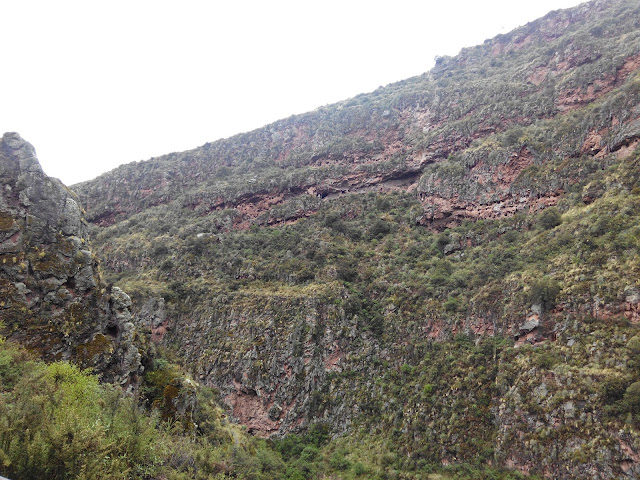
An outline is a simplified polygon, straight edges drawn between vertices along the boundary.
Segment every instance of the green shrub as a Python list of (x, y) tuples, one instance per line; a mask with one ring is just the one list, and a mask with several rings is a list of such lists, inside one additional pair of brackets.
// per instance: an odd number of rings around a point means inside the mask
[(547, 276), (544, 276), (535, 280), (530, 287), (529, 298), (530, 303), (535, 304), (540, 304), (543, 311), (546, 311), (555, 305), (555, 300), (561, 289), (560, 284), (552, 278)]
[[(228, 427), (223, 427), (210, 390), (203, 390), (205, 397), (199, 396), (202, 410), (198, 419), (203, 422), (203, 436), (196, 436), (193, 431), (186, 433), (180, 425), (161, 423), (158, 414), (143, 411), (131, 396), (125, 396), (119, 387), (99, 384), (97, 377), (66, 362), (56, 362), (49, 365), (31, 360), (25, 352), (0, 340), (0, 473), (14, 480), (49, 479), (145, 479), (154, 478), (203, 480), (227, 473), (239, 478), (269, 479), (283, 477), (285, 466), (278, 452), (267, 447), (266, 442), (251, 439), (237, 431), (231, 436)], [(154, 363), (160, 369), (167, 369), (170, 365), (162, 360)], [(315, 441), (323, 442), (322, 429), (318, 429)], [(313, 452), (307, 451), (307, 457), (314, 457)]]
[(605, 404), (611, 404), (622, 399), (630, 380), (627, 377), (618, 375), (609, 375), (601, 382), (600, 389)]
[(406, 375), (412, 375), (414, 372), (414, 367), (405, 363), (405, 364), (402, 365), (400, 369), (403, 374)]
[(558, 354), (547, 351), (540, 351), (535, 358), (535, 362), (538, 367), (545, 370), (549, 370), (554, 366), (562, 361), (562, 359)]
[(554, 228), (562, 223), (562, 217), (560, 213), (556, 207), (549, 207), (543, 211), (539, 218), (538, 223), (543, 230), (548, 230)]
[(390, 233), (391, 227), (388, 222), (381, 219), (376, 219), (369, 230), (369, 239), (379, 239)]
[(345, 458), (345, 451), (335, 451), (331, 456), (329, 462), (329, 466), (333, 469), (337, 470), (342, 471), (348, 470), (351, 466), (351, 462)]
[(627, 387), (623, 397), (623, 402), (629, 411), (636, 413), (640, 410), (640, 381), (633, 383)]
[(444, 309), (448, 312), (454, 313), (459, 311), (461, 307), (461, 303), (458, 297), (451, 296), (447, 298), (447, 299), (444, 303)]
[(631, 354), (636, 355), (640, 355), (640, 336), (636, 335), (629, 340), (627, 344), (627, 348)]
[(368, 473), (368, 471), (366, 467), (360, 462), (356, 462), (353, 466), (353, 471), (356, 476), (364, 475), (364, 474)]
[(47, 366), (39, 364), (27, 372), (0, 406), (0, 449), (4, 452), (7, 474), (14, 479), (39, 478), (83, 478), (88, 479), (137, 477), (137, 472), (154, 470), (160, 460), (159, 453), (152, 445), (157, 439), (155, 419), (139, 415), (131, 399), (122, 397), (113, 387), (99, 385), (95, 377), (68, 363), (57, 362)]

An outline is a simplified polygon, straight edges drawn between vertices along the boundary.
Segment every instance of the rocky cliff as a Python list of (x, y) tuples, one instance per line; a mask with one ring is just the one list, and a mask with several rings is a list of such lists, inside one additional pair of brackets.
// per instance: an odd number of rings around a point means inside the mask
[(388, 441), (395, 460), (379, 459), (382, 470), (419, 471), (430, 466), (466, 463), (489, 464), (549, 478), (634, 478), (640, 474), (640, 384), (637, 322), (640, 318), (640, 165), (640, 7), (628, 0), (607, 0), (557, 12), (449, 58), (440, 58), (431, 72), (358, 97), (193, 150), (127, 165), (74, 188), (82, 199), (108, 278), (132, 293), (134, 307), (154, 341), (173, 349), (199, 380), (218, 389), (232, 416), (260, 436), (285, 435), (322, 422), (336, 435), (363, 432), (372, 443)]
[(0, 321), (7, 336), (50, 360), (71, 359), (85, 367), (93, 367), (107, 381), (128, 385), (136, 382), (136, 375), (140, 373), (140, 355), (135, 344), (135, 330), (130, 309), (131, 299), (118, 288), (109, 288), (100, 278), (97, 259), (91, 250), (88, 235), (88, 225), (84, 219), (77, 196), (59, 181), (48, 177), (43, 173), (32, 146), (15, 133), (5, 133), (0, 143), (0, 287)]
[(312, 112), (278, 121), (261, 129), (141, 163), (123, 166), (98, 180), (74, 186), (87, 208), (89, 221), (105, 227), (156, 206), (179, 209), (191, 217), (202, 218), (226, 212), (226, 218), (219, 218), (215, 229), (246, 228), (252, 224), (278, 224), (317, 212), (320, 201), (349, 193), (403, 191), (416, 192), (424, 210), (420, 222), (440, 229), (460, 222), (463, 218), (497, 218), (554, 204), (578, 172), (556, 172), (553, 179), (531, 174), (532, 170), (558, 157), (600, 156), (627, 146), (636, 139), (635, 77), (640, 61), (633, 4), (611, 0), (591, 2), (572, 9), (554, 12), (519, 29), (463, 51), (455, 58), (441, 57), (430, 72)]

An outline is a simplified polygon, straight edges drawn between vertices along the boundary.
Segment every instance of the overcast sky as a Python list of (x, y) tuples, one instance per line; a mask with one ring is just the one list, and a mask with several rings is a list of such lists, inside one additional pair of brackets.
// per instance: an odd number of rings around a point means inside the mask
[(262, 126), (278, 119), (326, 105), (429, 70), (436, 55), (455, 55), (464, 46), (471, 46), (533, 20), (552, 10), (580, 4), (580, 0), (492, 0), (294, 1), (118, 0), (102, 1), (0, 0), (2, 54), (0, 132), (17, 131), (35, 147), (44, 170), (69, 185), (92, 178), (121, 164), (190, 148)]

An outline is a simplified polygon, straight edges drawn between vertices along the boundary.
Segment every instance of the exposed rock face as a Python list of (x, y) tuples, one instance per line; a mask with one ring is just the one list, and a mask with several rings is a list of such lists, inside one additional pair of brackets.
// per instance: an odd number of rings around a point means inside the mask
[[(431, 72), (352, 99), (202, 147), (119, 168), (77, 188), (97, 229), (106, 269), (137, 286), (136, 307), (154, 341), (174, 345), (197, 379), (218, 389), (232, 416), (260, 436), (282, 435), (320, 420), (339, 433), (364, 424), (374, 434), (388, 428), (404, 443), (406, 458), (447, 463), (483, 458), (495, 465), (554, 478), (615, 478), (640, 476), (640, 435), (611, 412), (621, 407), (636, 364), (625, 346), (640, 318), (635, 216), (640, 134), (640, 45), (637, 41), (640, 7), (629, 0), (598, 1), (546, 17), (449, 58), (441, 58)], [(528, 298), (533, 283), (542, 274), (556, 280), (562, 301)], [(567, 228), (540, 230), (537, 212), (551, 206), (567, 216)], [(374, 203), (403, 197), (412, 201), (385, 210)], [(620, 285), (620, 270), (630, 278), (612, 292), (606, 285)], [(616, 224), (633, 232), (615, 237)], [(144, 275), (153, 285), (140, 285), (135, 275)], [(620, 241), (614, 252), (604, 234)], [(493, 264), (476, 262), (486, 254)], [(356, 199), (371, 197), (364, 208)], [(377, 220), (382, 230), (370, 236)], [(292, 228), (258, 229), (287, 224)], [(392, 228), (386, 221), (402, 217)]]
[[(638, 111), (627, 104), (616, 115), (613, 104), (609, 116), (592, 121), (594, 129), (558, 139), (552, 151), (541, 151), (534, 134), (523, 131), (506, 145), (497, 145), (495, 136), (515, 126), (550, 128), (544, 121), (597, 102), (634, 77), (640, 65), (638, 46), (624, 40), (624, 30), (616, 31), (616, 52), (601, 52), (595, 35), (588, 39), (575, 31), (583, 24), (593, 23), (597, 32), (598, 18), (607, 8), (628, 16), (622, 1), (602, 1), (550, 14), (519, 29), (463, 51), (455, 58), (443, 57), (430, 73), (385, 87), (371, 94), (279, 121), (261, 129), (205, 145), (189, 151), (169, 154), (141, 164), (127, 164), (96, 180), (74, 186), (87, 209), (89, 221), (101, 226), (111, 225), (156, 206), (192, 211), (191, 216), (202, 217), (223, 211), (234, 212), (218, 225), (220, 230), (245, 229), (254, 224), (275, 225), (315, 213), (322, 201), (351, 193), (409, 191), (417, 193), (425, 210), (420, 223), (441, 230), (467, 219), (499, 218), (538, 210), (556, 204), (564, 189), (580, 175), (577, 170), (549, 179), (536, 178), (530, 171), (556, 154), (597, 156), (622, 148), (638, 136)], [(505, 75), (498, 66), (509, 61), (513, 68)], [(460, 86), (450, 80), (458, 76), (466, 78)], [(554, 137), (550, 130), (543, 136)]]
[(43, 173), (32, 146), (15, 133), (5, 133), (0, 143), (0, 315), (7, 336), (50, 359), (73, 360), (85, 367), (92, 367), (101, 374), (104, 380), (124, 384), (135, 382), (135, 374), (140, 370), (140, 355), (134, 343), (135, 329), (130, 309), (131, 299), (118, 288), (106, 288), (97, 271), (97, 261), (89, 248), (87, 227), (77, 197), (59, 181), (48, 177)]
[[(179, 344), (179, 349), (202, 383), (214, 384), (220, 389), (224, 400), (231, 410), (231, 414), (255, 435), (268, 436), (297, 430), (306, 427), (313, 416), (319, 415), (325, 408), (332, 408), (325, 415), (331, 417), (336, 429), (344, 431), (348, 426), (356, 405), (323, 406), (319, 398), (313, 398), (313, 393), (329, 387), (329, 375), (340, 373), (346, 365), (355, 368), (345, 360), (345, 352), (363, 348), (363, 343), (370, 342), (372, 348), (377, 348), (369, 335), (358, 332), (356, 319), (346, 317), (342, 308), (325, 304), (325, 299), (310, 296), (289, 298), (275, 295), (264, 301), (255, 303), (249, 297), (245, 307), (240, 313), (222, 303), (213, 302), (205, 307), (211, 312), (211, 317), (184, 323), (180, 334), (171, 333), (170, 338)], [(291, 315), (293, 320), (284, 322), (277, 319), (283, 315)]]

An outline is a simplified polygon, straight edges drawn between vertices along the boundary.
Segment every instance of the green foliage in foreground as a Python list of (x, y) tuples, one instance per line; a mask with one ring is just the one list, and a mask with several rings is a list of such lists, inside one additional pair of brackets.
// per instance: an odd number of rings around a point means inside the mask
[(68, 363), (58, 362), (48, 365), (28, 360), (24, 352), (5, 344), (0, 352), (0, 375), (2, 379), (2, 396), (0, 402), (0, 452), (3, 473), (13, 478), (99, 478), (102, 474), (114, 478), (141, 477), (154, 470), (160, 461), (160, 451), (154, 451), (153, 445), (159, 432), (155, 418), (140, 416), (130, 398), (123, 398), (113, 387), (99, 385), (96, 378)]
[(97, 377), (66, 362), (57, 362), (47, 365), (16, 346), (0, 340), (0, 473), (14, 480), (39, 479), (219, 479), (228, 478), (251, 479), (381, 479), (386, 478), (409, 479), (418, 478), (447, 479), (488, 478), (504, 479), (521, 478), (518, 474), (475, 466), (461, 465), (446, 469), (427, 464), (408, 464), (395, 443), (384, 436), (362, 433), (331, 439), (327, 425), (313, 424), (303, 436), (294, 434), (272, 442), (249, 437), (242, 429), (225, 422), (220, 410), (199, 398), (199, 420), (207, 423), (207, 427), (199, 431), (185, 430), (181, 424), (161, 422), (159, 412), (142, 410), (133, 398), (114, 386), (99, 384)]
[[(142, 411), (132, 397), (124, 395), (118, 387), (99, 384), (97, 377), (66, 362), (56, 362), (49, 365), (31, 359), (25, 351), (3, 342), (0, 347), (0, 473), (14, 480), (29, 479), (199, 479), (226, 478), (231, 475), (238, 478), (277, 478), (275, 471), (283, 469), (282, 461), (260, 441), (251, 439), (235, 426), (221, 423), (214, 442), (206, 435), (186, 432), (179, 423), (161, 423), (158, 413)], [(214, 408), (207, 412), (211, 418), (220, 414)]]

